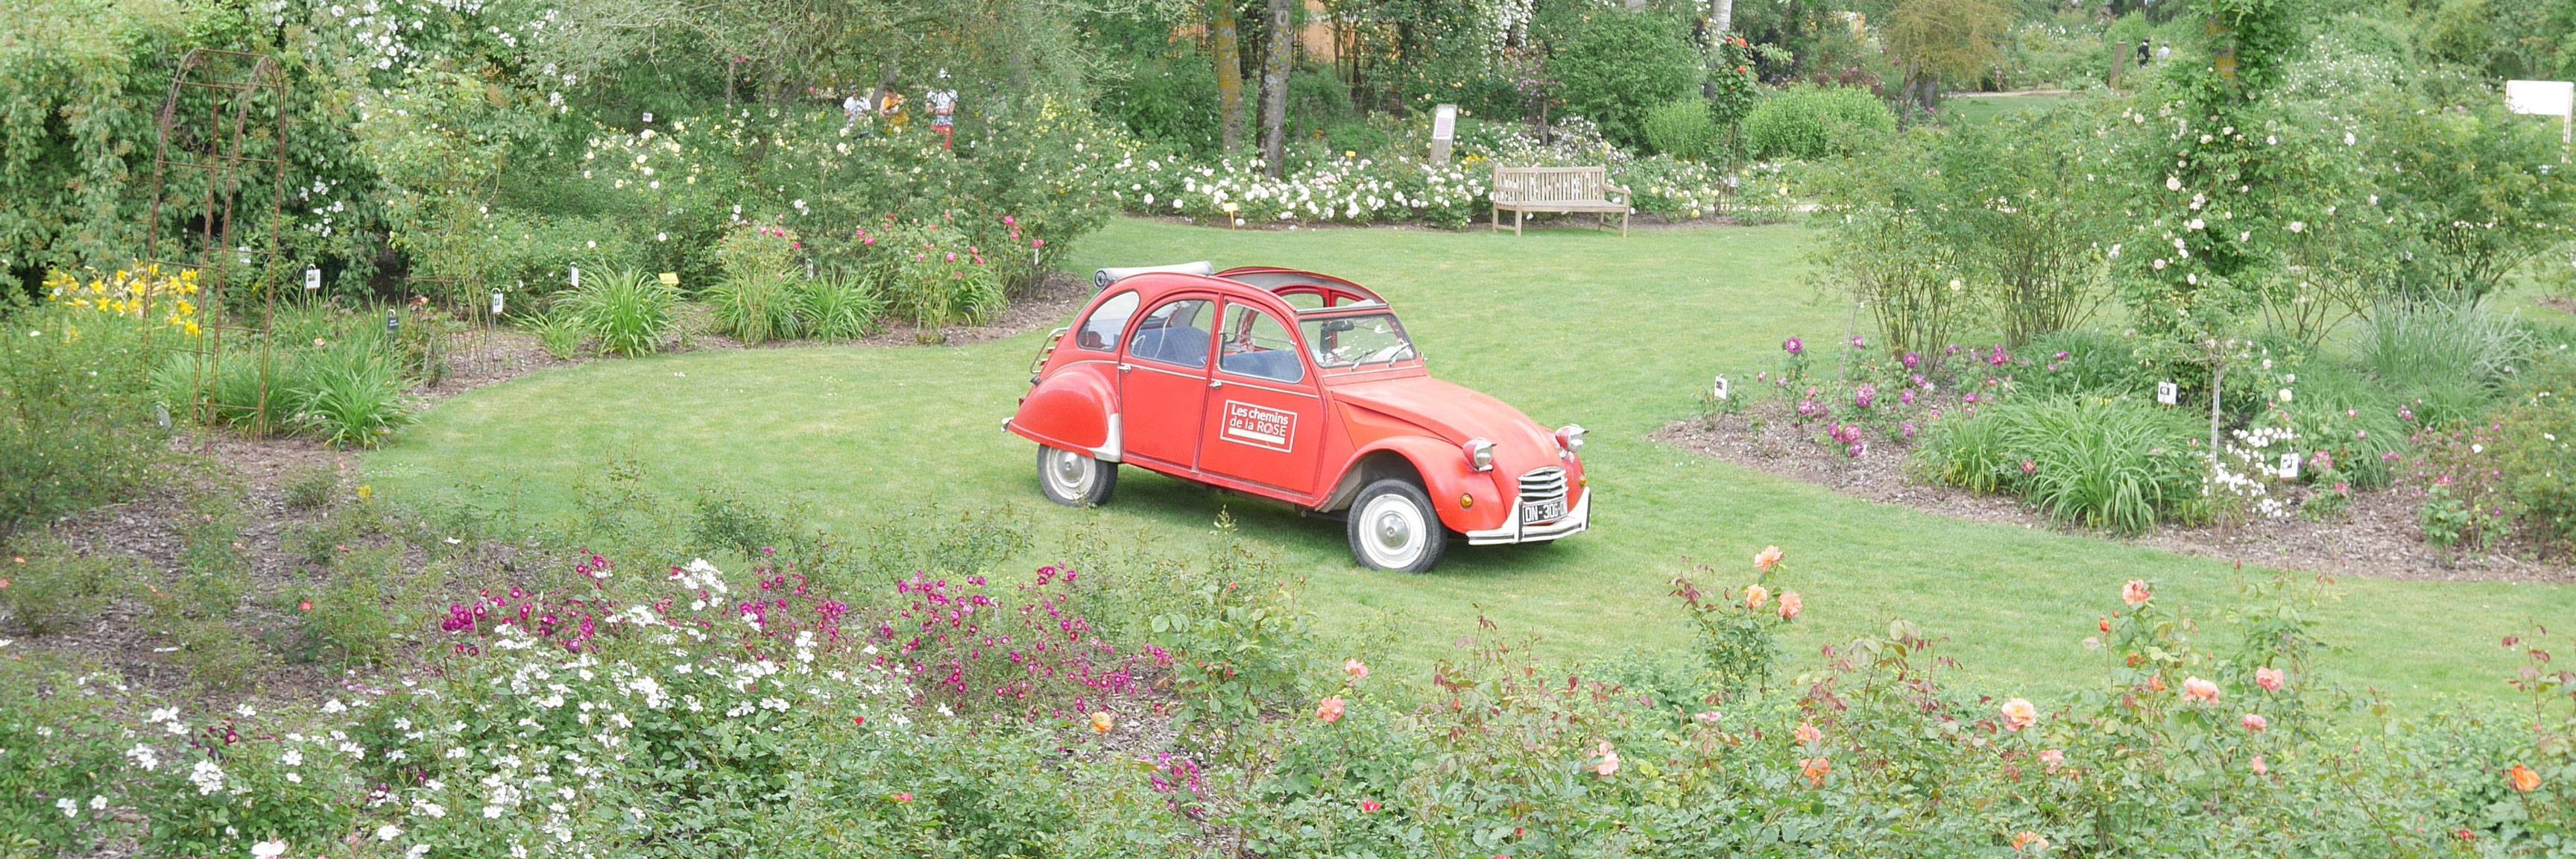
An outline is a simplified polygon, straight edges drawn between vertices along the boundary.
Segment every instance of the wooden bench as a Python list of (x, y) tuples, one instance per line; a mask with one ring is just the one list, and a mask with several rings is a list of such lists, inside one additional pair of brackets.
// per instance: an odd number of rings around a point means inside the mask
[[(1627, 234), (1630, 189), (1608, 183), (1606, 167), (1511, 167), (1496, 165), (1490, 194), (1492, 230), (1499, 231), (1499, 213), (1508, 209), (1515, 214), (1515, 235), (1521, 235), (1525, 213), (1595, 213), (1606, 227), (1606, 214), (1616, 213), (1622, 216), (1621, 235)], [(1615, 202), (1610, 198), (1613, 191), (1619, 196)]]

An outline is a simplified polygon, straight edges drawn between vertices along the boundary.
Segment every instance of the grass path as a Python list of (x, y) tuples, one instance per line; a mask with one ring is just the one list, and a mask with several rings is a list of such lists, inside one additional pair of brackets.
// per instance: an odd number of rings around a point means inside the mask
[[(394, 500), (464, 493), (542, 513), (568, 510), (570, 493), (616, 455), (640, 458), (674, 492), (717, 482), (788, 492), (812, 502), (821, 525), (843, 530), (912, 504), (1017, 505), (1049, 534), (1090, 526), (1116, 536), (1185, 546), (1204, 541), (1221, 506), (1231, 510), (1241, 531), (1310, 581), (1306, 599), (1330, 631), (1395, 630), (1401, 662), (1426, 663), (1475, 630), (1480, 611), (1507, 632), (1537, 635), (1558, 655), (1606, 658), (1637, 647), (1674, 655), (1688, 640), (1666, 584), (1692, 558), (1749, 574), (1749, 557), (1766, 543), (1788, 550), (1787, 584), (1808, 597), (1792, 658), (1904, 617), (1941, 636), (1979, 687), (2038, 698), (2088, 686), (2103, 675), (2097, 656), (2079, 645), (2127, 578), (2147, 578), (2212, 620), (2222, 615), (2241, 575), (2226, 565), (2080, 536), (1955, 520), (1849, 499), (1649, 442), (1646, 434), (1694, 410), (1693, 396), (1715, 372), (1770, 367), (1785, 336), (1837, 343), (1848, 312), (1801, 283), (1802, 228), (1643, 229), (1630, 238), (1575, 228), (1503, 235), (1406, 230), (1229, 231), (1123, 220), (1078, 247), (1081, 267), (1201, 260), (1307, 267), (1350, 277), (1389, 296), (1440, 376), (1499, 396), (1547, 425), (1578, 421), (1590, 428), (1597, 529), (1554, 546), (1455, 548), (1436, 573), (1416, 577), (1364, 572), (1347, 560), (1341, 527), (1128, 469), (1110, 508), (1080, 512), (1045, 505), (1034, 485), (1031, 446), (997, 428), (1022, 392), (1037, 334), (961, 348), (783, 348), (598, 361), (459, 395), (367, 459), (368, 477)], [(2331, 661), (2344, 677), (2418, 706), (2450, 693), (2494, 694), (2513, 664), (2496, 641), (2534, 621), (2576, 617), (2576, 587), (2354, 580), (2321, 613), (2328, 639), (2351, 648)]]

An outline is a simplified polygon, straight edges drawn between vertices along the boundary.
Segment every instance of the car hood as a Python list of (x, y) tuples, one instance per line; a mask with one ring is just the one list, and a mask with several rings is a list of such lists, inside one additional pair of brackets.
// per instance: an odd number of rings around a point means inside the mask
[(1455, 444), (1479, 437), (1497, 444), (1497, 465), (1510, 475), (1547, 465), (1558, 464), (1558, 447), (1553, 431), (1534, 422), (1511, 405), (1474, 390), (1426, 376), (1410, 376), (1336, 385), (1332, 392), (1337, 400), (1377, 411), (1422, 427)]

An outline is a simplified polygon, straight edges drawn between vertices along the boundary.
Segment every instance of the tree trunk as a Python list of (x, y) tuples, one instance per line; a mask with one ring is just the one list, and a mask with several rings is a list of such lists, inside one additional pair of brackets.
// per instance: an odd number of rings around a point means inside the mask
[(1243, 121), (1243, 84), (1237, 14), (1233, 0), (1210, 0), (1211, 24), (1211, 51), (1220, 99), (1223, 151), (1230, 153), (1238, 150), (1241, 144)]
[(1733, 0), (1713, 0), (1712, 7), (1713, 30), (1712, 37), (1719, 40), (1724, 39), (1731, 30)]
[(1266, 46), (1262, 72), (1261, 112), (1263, 157), (1268, 175), (1275, 179), (1283, 176), (1286, 113), (1294, 43), (1292, 0), (1267, 0), (1267, 21)]

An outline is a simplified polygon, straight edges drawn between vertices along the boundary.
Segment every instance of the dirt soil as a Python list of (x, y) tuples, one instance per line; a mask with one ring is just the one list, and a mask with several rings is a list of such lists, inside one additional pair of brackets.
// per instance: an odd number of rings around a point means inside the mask
[(2015, 499), (1915, 481), (1906, 474), (1906, 446), (1875, 443), (1863, 457), (1852, 458), (1811, 440), (1809, 431), (1792, 425), (1784, 413), (1758, 423), (1741, 414), (1679, 421), (1652, 434), (1657, 441), (1766, 473), (1822, 486), (1842, 494), (1964, 520), (2080, 533), (2189, 555), (2338, 576), (2431, 581), (2503, 581), (2576, 583), (2576, 569), (2562, 560), (2536, 559), (2536, 546), (2509, 545), (2496, 552), (2453, 560), (2419, 539), (2415, 515), (2424, 495), (2413, 486), (2355, 493), (2345, 518), (2319, 522), (2300, 517), (2257, 519), (2235, 524), (2161, 528), (2148, 534), (2125, 538), (2067, 527)]

